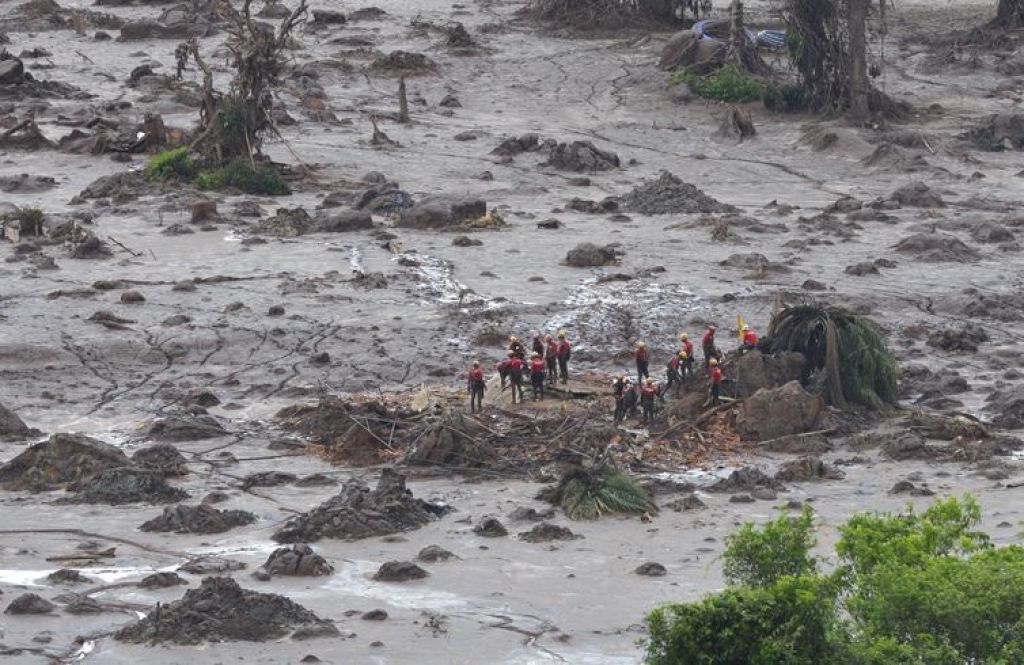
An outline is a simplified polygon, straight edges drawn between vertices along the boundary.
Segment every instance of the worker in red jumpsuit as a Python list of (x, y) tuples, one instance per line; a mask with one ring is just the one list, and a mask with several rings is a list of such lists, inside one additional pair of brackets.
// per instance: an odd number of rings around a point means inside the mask
[(660, 390), (658, 386), (654, 384), (653, 379), (647, 378), (640, 390), (640, 401), (643, 417), (643, 423), (649, 423), (655, 417), (655, 403), (660, 394)]
[(544, 340), (539, 332), (535, 332), (532, 339), (532, 352), (542, 357), (544, 356), (545, 348)]
[(524, 362), (526, 358), (526, 349), (522, 342), (515, 336), (510, 336), (508, 350), (512, 352), (514, 356)]
[(678, 394), (682, 387), (682, 380), (681, 373), (686, 355), (684, 350), (672, 356), (667, 364), (667, 381), (666, 392), (672, 390), (675, 386), (675, 394)]
[(710, 366), (710, 360), (720, 360), (721, 354), (715, 344), (715, 334), (718, 328), (714, 325), (710, 325), (704, 335), (702, 341), (702, 348), (704, 356), (706, 368)]
[(517, 395), (520, 403), (524, 401), (523, 380), (523, 374), (525, 363), (513, 353), (511, 354), (508, 366), (509, 377), (512, 390), (512, 399), (513, 405), (517, 400)]
[(709, 362), (710, 372), (710, 384), (711, 406), (717, 406), (720, 402), (721, 387), (724, 380), (724, 375), (719, 365), (719, 361), (712, 357)]
[(499, 374), (501, 385), (501, 390), (504, 391), (506, 387), (506, 384), (509, 378), (509, 365), (513, 356), (513, 352), (508, 350), (507, 355), (508, 357), (497, 364), (496, 368)]
[(757, 334), (751, 329), (749, 325), (744, 325), (742, 328), (743, 335), (742, 340), (742, 350), (751, 350), (756, 348), (759, 342)]
[(557, 381), (558, 375), (557, 367), (558, 345), (551, 335), (546, 335), (546, 341), (545, 358), (548, 376), (547, 379), (549, 383), (553, 383)]
[(544, 386), (546, 374), (546, 365), (538, 352), (533, 352), (530, 366), (530, 372), (533, 400), (544, 399)]
[(680, 371), (681, 377), (690, 376), (691, 378), (694, 374), (694, 347), (693, 343), (689, 338), (687, 333), (680, 334), (680, 341), (682, 346), (682, 350), (686, 355), (685, 361), (681, 365)]
[(571, 355), (572, 346), (567, 339), (566, 331), (559, 331), (558, 336), (559, 340), (557, 350), (557, 356), (561, 382), (566, 385), (568, 379), (568, 365)]
[(615, 407), (613, 416), (613, 420), (615, 424), (621, 423), (625, 415), (625, 394), (630, 382), (624, 375), (620, 375), (614, 380), (612, 384)]
[(468, 387), (471, 399), (471, 412), (475, 412), (482, 409), (482, 404), (485, 388), (484, 372), (480, 365), (480, 361), (474, 361), (471, 369), (468, 374)]
[(637, 370), (638, 384), (643, 385), (643, 381), (650, 376), (649, 371), (649, 354), (645, 342), (639, 341), (636, 345), (634, 356)]

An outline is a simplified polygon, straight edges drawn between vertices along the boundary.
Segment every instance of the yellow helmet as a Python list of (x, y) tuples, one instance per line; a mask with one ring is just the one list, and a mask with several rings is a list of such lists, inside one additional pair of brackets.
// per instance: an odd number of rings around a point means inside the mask
[(680, 334), (680, 339), (685, 341), (689, 339), (688, 334), (684, 332)]
[(638, 341), (636, 345), (639, 348), (644, 348), (646, 347), (646, 343), (643, 341)]
[(719, 363), (720, 362), (716, 359), (712, 358), (709, 362), (709, 365), (713, 366), (717, 366)]
[(562, 330), (563, 331), (559, 331), (558, 336), (560, 338), (565, 338), (566, 336), (566, 331)]
[(685, 360), (689, 357), (685, 351), (681, 351), (679, 354), (679, 358)]

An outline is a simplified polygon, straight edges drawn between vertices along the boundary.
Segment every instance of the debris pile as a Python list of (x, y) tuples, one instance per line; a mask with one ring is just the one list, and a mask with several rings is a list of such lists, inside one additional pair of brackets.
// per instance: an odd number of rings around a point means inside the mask
[(54, 434), (46, 441), (35, 444), (5, 464), (0, 467), (0, 485), (9, 490), (27, 490), (35, 492), (61, 489), (69, 484), (88, 479), (103, 471), (129, 465), (129, 459), (116, 447), (82, 435), (70, 434)]
[(146, 522), (140, 526), (141, 531), (207, 534), (222, 533), (232, 528), (251, 524), (256, 521), (256, 516), (246, 511), (238, 510), (220, 510), (204, 503), (196, 506), (190, 506), (182, 504), (166, 507), (161, 515)]
[(739, 211), (734, 207), (717, 201), (692, 184), (684, 182), (673, 174), (664, 170), (657, 179), (647, 180), (619, 199), (621, 207), (625, 210), (632, 212), (651, 215), (674, 214), (692, 214), (699, 213), (710, 214), (735, 213)]
[(279, 548), (272, 553), (264, 565), (253, 574), (260, 580), (267, 580), (276, 575), (295, 576), (325, 576), (334, 573), (334, 568), (320, 555), (315, 553), (310, 546), (302, 544), (298, 544), (290, 547)]
[(119, 505), (131, 503), (168, 503), (180, 501), (188, 498), (188, 494), (183, 490), (170, 486), (159, 472), (129, 467), (122, 467), (104, 471), (91, 478), (70, 485), (68, 489), (77, 492), (72, 496), (61, 501), (67, 503), (77, 503)]

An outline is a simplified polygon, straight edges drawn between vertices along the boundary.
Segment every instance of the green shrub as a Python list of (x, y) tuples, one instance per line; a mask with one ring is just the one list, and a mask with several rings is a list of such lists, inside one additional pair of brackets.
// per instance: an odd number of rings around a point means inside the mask
[(185, 179), (191, 178), (195, 173), (196, 168), (187, 147), (183, 147), (159, 153), (151, 158), (146, 168), (146, 177), (151, 181), (162, 181), (174, 177)]
[(743, 103), (761, 100), (765, 93), (766, 85), (731, 65), (726, 65), (712, 74), (701, 77), (687, 71), (676, 72), (672, 77), (670, 81), (673, 86), (682, 83), (687, 84), (695, 95), (708, 99), (718, 101), (736, 103)]
[(723, 556), (723, 571), (726, 579), (730, 584), (761, 588), (772, 585), (784, 576), (798, 576), (815, 574), (817, 567), (816, 560), (808, 554), (815, 543), (813, 532), (813, 512), (806, 506), (799, 517), (784, 515), (766, 524), (760, 529), (749, 523), (726, 538), (726, 550)]
[(585, 468), (573, 468), (563, 475), (558, 484), (541, 492), (539, 498), (562, 507), (568, 517), (574, 520), (590, 520), (611, 514), (628, 514), (657, 513), (657, 508), (651, 501), (647, 492), (634, 478), (605, 464), (600, 464)]
[(230, 187), (236, 188), (248, 194), (275, 196), (291, 194), (291, 190), (274, 168), (268, 165), (258, 164), (254, 167), (249, 160), (240, 157), (234, 160), (224, 167), (200, 172), (193, 181), (193, 185), (199, 190), (218, 190)]

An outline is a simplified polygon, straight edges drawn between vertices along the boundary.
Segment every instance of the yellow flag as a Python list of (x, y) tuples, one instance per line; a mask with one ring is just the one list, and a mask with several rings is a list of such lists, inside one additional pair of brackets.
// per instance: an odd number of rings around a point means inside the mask
[(743, 328), (745, 323), (742, 315), (738, 315), (738, 322), (737, 326), (738, 332), (738, 338), (741, 342), (744, 338)]

